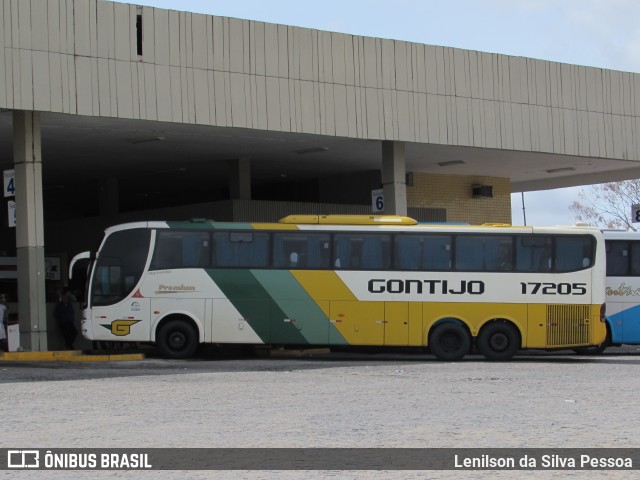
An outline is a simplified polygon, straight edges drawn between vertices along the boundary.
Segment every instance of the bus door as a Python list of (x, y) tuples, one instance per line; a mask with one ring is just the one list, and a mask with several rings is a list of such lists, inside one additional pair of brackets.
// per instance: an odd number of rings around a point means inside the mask
[(423, 346), (422, 331), (422, 322), (423, 304), (420, 302), (385, 302), (385, 316), (384, 345), (393, 346)]
[(384, 338), (384, 345), (393, 346), (407, 346), (409, 343), (409, 306), (408, 302), (385, 302)]

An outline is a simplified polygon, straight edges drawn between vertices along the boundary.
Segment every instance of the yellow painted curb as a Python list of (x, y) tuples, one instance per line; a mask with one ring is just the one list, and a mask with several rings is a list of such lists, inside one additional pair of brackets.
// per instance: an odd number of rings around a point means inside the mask
[(142, 360), (145, 358), (144, 354), (114, 354), (112, 355), (85, 355), (72, 357), (69, 361), (74, 362), (88, 362), (111, 361), (125, 361)]
[(110, 360), (113, 361), (130, 361), (141, 360), (145, 359), (145, 355), (140, 353), (136, 354), (120, 354), (110, 355)]
[(110, 355), (84, 355), (75, 357), (69, 359), (69, 361), (74, 362), (98, 362), (109, 361), (110, 359)]
[(51, 351), (47, 352), (7, 352), (3, 353), (0, 359), (7, 361), (55, 361), (64, 358), (70, 358), (71, 355), (76, 354), (81, 354), (80, 350), (75, 353), (75, 351)]
[(102, 355), (85, 355), (78, 349), (73, 351), (36, 352), (5, 352), (0, 355), (0, 361), (31, 361), (35, 362), (52, 361), (81, 362), (118, 361), (125, 361), (142, 360), (145, 358), (144, 354), (124, 354)]

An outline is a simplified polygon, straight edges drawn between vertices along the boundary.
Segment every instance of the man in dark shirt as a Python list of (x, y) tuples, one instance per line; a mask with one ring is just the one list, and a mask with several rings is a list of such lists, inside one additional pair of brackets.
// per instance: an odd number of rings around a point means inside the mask
[(66, 348), (70, 350), (74, 349), (73, 345), (77, 335), (77, 330), (75, 326), (75, 315), (74, 308), (70, 300), (70, 296), (68, 291), (66, 291), (61, 295), (60, 300), (55, 309), (54, 314), (64, 339)]

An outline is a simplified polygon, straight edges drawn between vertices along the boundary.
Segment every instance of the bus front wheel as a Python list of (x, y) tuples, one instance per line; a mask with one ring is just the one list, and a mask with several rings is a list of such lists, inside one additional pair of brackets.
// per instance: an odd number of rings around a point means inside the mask
[(458, 360), (462, 358), (469, 352), (471, 345), (471, 339), (469, 333), (460, 323), (446, 322), (435, 327), (430, 336), (429, 347), (431, 351), (439, 360), (452, 361)]
[(479, 334), (477, 342), (478, 350), (489, 360), (508, 360), (512, 358), (520, 347), (519, 336), (517, 329), (512, 325), (506, 322), (499, 321), (490, 324), (484, 327)]
[(197, 333), (191, 324), (183, 320), (170, 320), (161, 327), (157, 335), (157, 345), (162, 355), (169, 358), (179, 359), (191, 357), (195, 352), (198, 346), (198, 337)]

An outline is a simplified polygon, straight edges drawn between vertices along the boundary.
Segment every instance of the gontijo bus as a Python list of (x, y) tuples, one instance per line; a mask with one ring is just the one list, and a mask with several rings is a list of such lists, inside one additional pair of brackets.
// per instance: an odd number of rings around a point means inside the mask
[(279, 223), (224, 223), (205, 221), (129, 223), (108, 228), (100, 248), (93, 257), (88, 251), (75, 257), (70, 267), (80, 258), (91, 258), (82, 324), (83, 335), (90, 340), (152, 342), (169, 358), (190, 357), (200, 343), (309, 346), (400, 346), (427, 347), (441, 360), (458, 360), (475, 347), (490, 360), (510, 359), (520, 348), (562, 349), (599, 345), (605, 340), (604, 307), (605, 249), (601, 231), (585, 227), (542, 228), (497, 226), (420, 225), (409, 217), (383, 216), (299, 215), (282, 218)]

